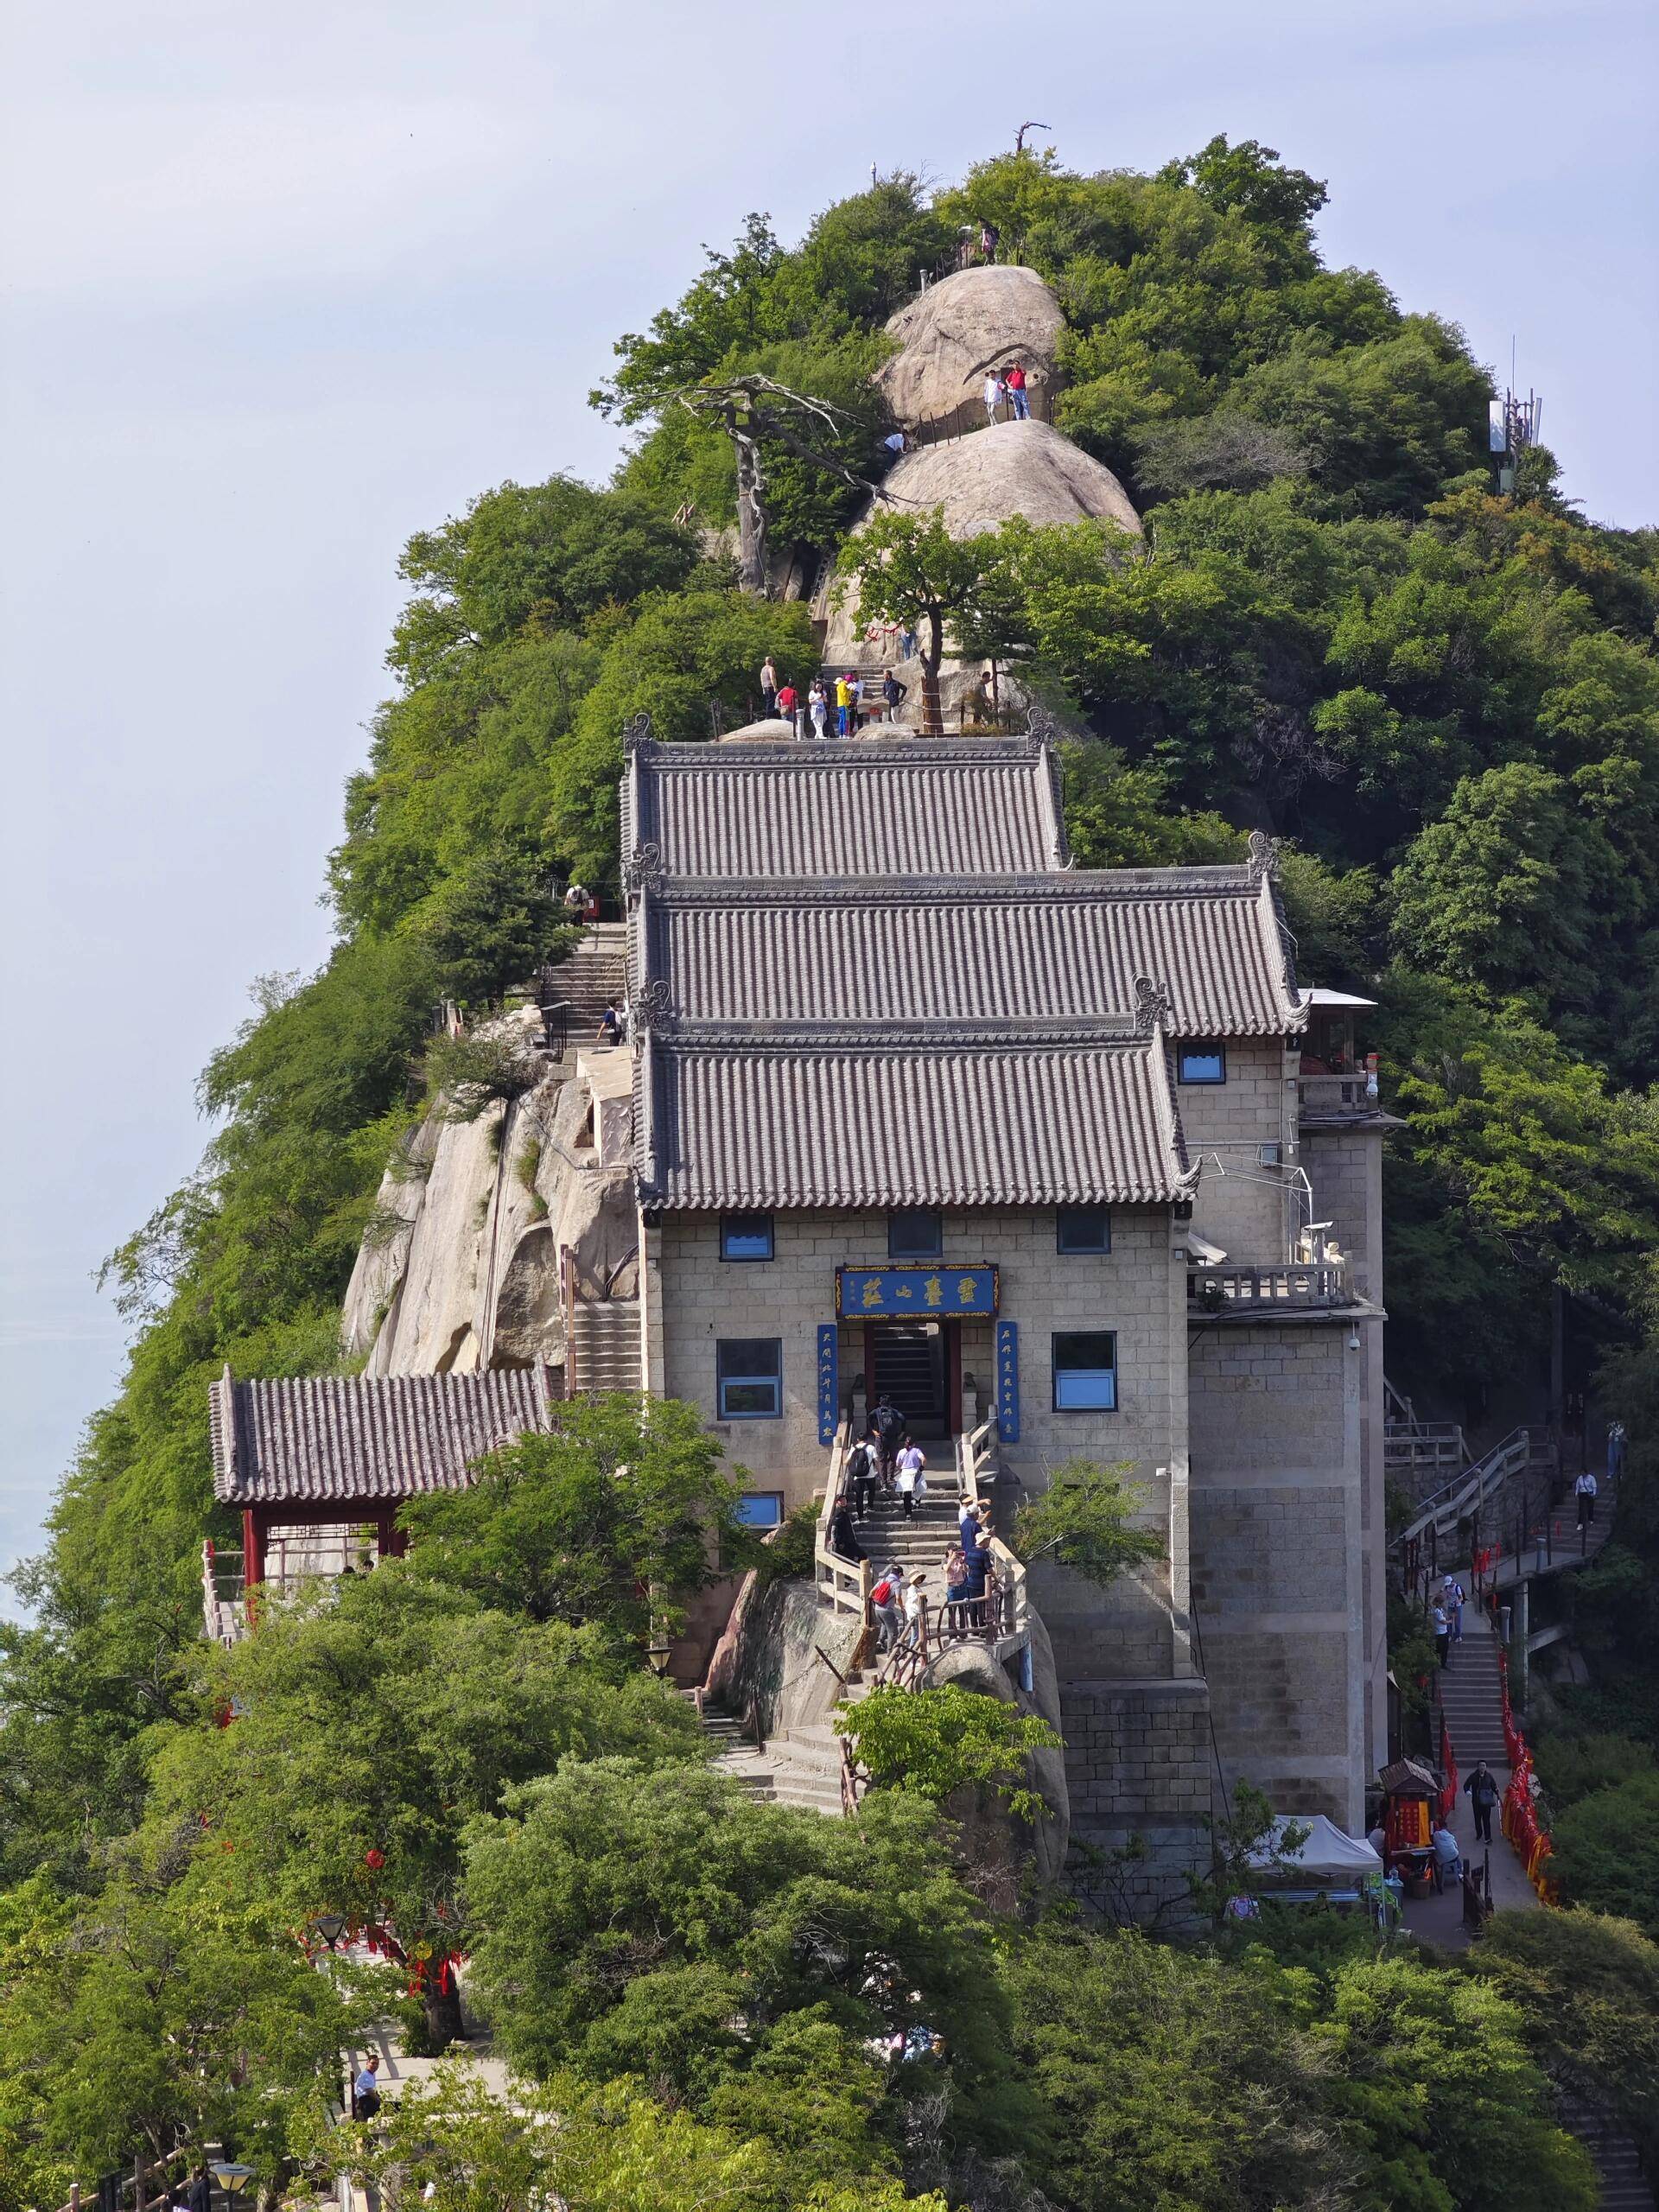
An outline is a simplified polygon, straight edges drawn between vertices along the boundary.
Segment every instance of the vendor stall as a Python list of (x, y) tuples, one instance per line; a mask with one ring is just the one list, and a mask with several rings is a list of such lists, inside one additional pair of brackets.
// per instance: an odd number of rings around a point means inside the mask
[[(1263, 1869), (1262, 1897), (1279, 1903), (1358, 1904), (1368, 1885), (1380, 1880), (1384, 1871), (1382, 1860), (1369, 1842), (1349, 1836), (1327, 1817), (1319, 1815), (1275, 1815), (1269, 1836), (1249, 1855), (1251, 1866)], [(1301, 1841), (1288, 1848), (1286, 1843), (1287, 1832), (1301, 1834)]]
[(1434, 1852), (1432, 1840), (1434, 1808), (1443, 1791), (1438, 1775), (1416, 1760), (1403, 1758), (1382, 1770), (1379, 1778), (1384, 1795), (1384, 1861), (1388, 1872), (1398, 1875), (1408, 1895), (1427, 1897), (1433, 1885)]

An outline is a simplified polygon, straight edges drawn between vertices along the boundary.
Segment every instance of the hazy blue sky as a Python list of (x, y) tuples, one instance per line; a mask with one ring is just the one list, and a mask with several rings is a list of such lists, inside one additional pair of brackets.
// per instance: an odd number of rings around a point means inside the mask
[(84, 1419), (116, 1383), (124, 1338), (90, 1272), (192, 1166), (206, 1135), (191, 1103), (194, 1073), (246, 1013), (249, 979), (322, 956), (321, 863), (378, 696), (403, 540), (501, 480), (608, 469), (614, 435), (583, 404), (618, 332), (639, 326), (755, 207), (793, 238), (817, 206), (866, 181), (873, 162), (946, 179), (1040, 118), (1071, 165), (1152, 167), (1221, 131), (1262, 139), (1331, 184), (1321, 236), (1329, 258), (1376, 268), (1404, 302), (1459, 318), (1483, 359), (1508, 361), (1547, 396), (1546, 434), (1592, 514), (1628, 524), (1659, 518), (1654, 436), (1656, 21), (1640, 1), (1399, 0), (1391, 7), (1184, 0), (1127, 10), (1109, 0), (715, 8), (325, 0), (10, 0), (0, 51), (3, 312), (4, 909), (3, 1268), (0, 1269), (0, 1564), (29, 1548)]

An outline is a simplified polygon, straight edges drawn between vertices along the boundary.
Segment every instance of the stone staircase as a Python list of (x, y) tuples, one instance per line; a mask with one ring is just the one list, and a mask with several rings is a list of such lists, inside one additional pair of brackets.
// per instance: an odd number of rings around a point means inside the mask
[(538, 996), (547, 1002), (563, 1000), (570, 1005), (569, 1033), (572, 1045), (579, 1046), (594, 1042), (604, 1008), (611, 998), (626, 999), (626, 925), (620, 921), (588, 924), (579, 942), (565, 958), (548, 967), (538, 982)]
[(638, 1300), (590, 1301), (577, 1299), (571, 1313), (568, 1387), (570, 1395), (638, 1390), (640, 1387), (640, 1308)]
[(1452, 1645), (1448, 1666), (1439, 1673), (1438, 1682), (1441, 1706), (1460, 1777), (1465, 1777), (1482, 1758), (1496, 1771), (1508, 1773), (1508, 1751), (1503, 1735), (1497, 1642), (1484, 1616), (1472, 1602), (1464, 1605), (1464, 1641)]
[(1642, 2171), (1637, 2146), (1611, 2118), (1600, 2110), (1569, 2095), (1560, 2099), (1561, 2123), (1583, 2144), (1594, 2163), (1600, 2184), (1600, 2202), (1605, 2212), (1655, 2212), (1654, 2190)]
[[(743, 1722), (731, 1714), (705, 1707), (700, 1712), (701, 1726), (715, 1750), (714, 1767), (758, 1802), (777, 1803), (838, 1817), (842, 1815), (840, 1740), (828, 1721), (786, 1730), (758, 1747)], [(857, 1676), (849, 1683), (842, 1705), (855, 1704), (868, 1693), (869, 1681)]]

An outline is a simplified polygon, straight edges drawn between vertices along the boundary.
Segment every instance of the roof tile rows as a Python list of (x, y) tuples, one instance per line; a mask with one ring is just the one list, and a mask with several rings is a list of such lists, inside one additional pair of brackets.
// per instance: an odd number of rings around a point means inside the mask
[(1172, 874), (1151, 890), (1137, 877), (1066, 875), (1021, 883), (982, 880), (885, 893), (877, 886), (850, 885), (831, 899), (734, 885), (720, 902), (679, 903), (671, 888), (651, 903), (648, 974), (668, 980), (674, 1009), (686, 1020), (963, 1020), (1051, 1018), (1058, 1021), (1132, 1009), (1140, 976), (1169, 988), (1173, 1033), (1188, 1037), (1270, 1036), (1300, 1027), (1304, 1016), (1292, 995), (1271, 898), (1239, 870), (1219, 871), (1222, 884), (1197, 886)]
[(959, 743), (863, 740), (641, 747), (633, 755), (624, 788), (623, 852), (655, 843), (670, 876), (799, 878), (869, 875), (963, 874), (1046, 870), (1064, 865), (1066, 855), (1051, 751), (1031, 739), (979, 740)]
[(690, 1209), (1162, 1202), (1190, 1194), (1190, 1179), (1161, 1042), (1157, 1037), (1115, 1042), (887, 1046), (831, 1045), (751, 1047), (651, 1042), (646, 1053), (650, 1104), (642, 1176), (651, 1202)]
[(548, 1425), (549, 1401), (545, 1373), (541, 1369), (391, 1377), (316, 1377), (235, 1382), (228, 1368), (209, 1393), (215, 1497), (232, 1505), (303, 1502), (387, 1502), (423, 1493), (464, 1488), (471, 1465), (489, 1451)]

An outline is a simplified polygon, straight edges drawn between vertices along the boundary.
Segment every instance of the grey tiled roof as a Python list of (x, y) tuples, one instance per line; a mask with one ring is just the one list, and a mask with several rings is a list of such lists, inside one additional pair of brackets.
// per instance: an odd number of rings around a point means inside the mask
[(647, 848), (670, 877), (806, 878), (862, 874), (893, 877), (1047, 870), (1064, 865), (1066, 855), (1052, 750), (1038, 739), (1010, 738), (639, 745), (631, 753), (623, 787), (622, 841), (625, 861)]
[(685, 1209), (1160, 1202), (1190, 1194), (1191, 1177), (1160, 1038), (1084, 1036), (1058, 1041), (1013, 1025), (970, 1042), (878, 1040), (873, 1032), (744, 1044), (688, 1037), (645, 1039), (640, 1073), (640, 1179), (645, 1203)]
[(549, 1402), (545, 1376), (541, 1369), (391, 1377), (322, 1377), (235, 1382), (228, 1370), (209, 1389), (215, 1497), (232, 1505), (362, 1500), (366, 1503), (464, 1487), (471, 1465), (493, 1448), (547, 1426)]
[(1292, 988), (1271, 887), (1241, 868), (823, 886), (668, 886), (646, 901), (647, 975), (667, 982), (670, 1006), (688, 1021), (920, 1020), (1068, 1019), (1129, 1009), (1139, 976), (1168, 988), (1172, 1033), (1189, 1037), (1268, 1036), (1300, 1030), (1306, 1016)]

